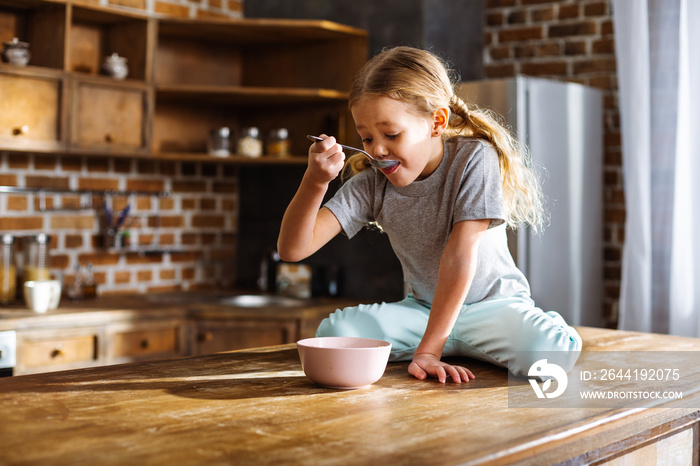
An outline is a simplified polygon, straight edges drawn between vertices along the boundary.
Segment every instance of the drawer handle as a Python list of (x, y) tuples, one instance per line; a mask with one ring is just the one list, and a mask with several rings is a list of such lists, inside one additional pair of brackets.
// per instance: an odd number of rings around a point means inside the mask
[(57, 345), (51, 353), (50, 356), (53, 359), (64, 355), (65, 353), (63, 350), (62, 345)]
[(203, 342), (212, 341), (214, 337), (212, 333), (213, 332), (203, 332), (198, 335), (198, 340), (199, 342)]
[(114, 141), (114, 137), (111, 133), (107, 133), (104, 138), (106, 143), (113, 143)]
[(28, 125), (24, 125), (22, 126), (13, 128), (12, 132), (13, 136), (17, 136), (26, 135), (29, 133), (29, 129), (30, 129)]
[(140, 346), (142, 349), (146, 349), (150, 347), (148, 339), (143, 339), (140, 344)]

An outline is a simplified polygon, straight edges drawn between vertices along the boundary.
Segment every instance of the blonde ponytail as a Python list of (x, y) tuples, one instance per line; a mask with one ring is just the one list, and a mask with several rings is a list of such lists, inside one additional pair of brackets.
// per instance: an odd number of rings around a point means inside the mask
[(532, 166), (529, 154), (525, 146), (521, 145), (516, 138), (507, 127), (499, 122), (499, 118), (491, 111), (474, 107), (470, 109), (467, 105), (459, 96), (453, 95), (449, 101), (451, 116), (448, 128), (444, 133), (444, 137), (459, 135), (481, 139), (489, 142), (498, 153), (506, 215), (506, 223), (514, 229), (524, 223), (529, 224), (536, 233), (546, 222), (542, 199), (543, 196), (538, 178)]
[[(430, 52), (410, 47), (396, 47), (384, 51), (371, 59), (365, 64), (354, 80), (350, 90), (349, 105), (351, 109), (364, 97), (371, 96), (392, 98), (411, 106), (416, 113), (430, 118), (437, 109), (447, 107), (450, 111), (449, 124), (442, 137), (463, 136), (481, 139), (490, 143), (497, 152), (500, 166), (507, 226), (517, 228), (526, 222), (537, 232), (545, 223), (541, 189), (527, 151), (491, 111), (468, 106), (462, 99), (454, 94), (454, 85), (450, 69), (437, 57)], [(349, 170), (353, 176), (370, 166), (364, 154), (357, 154), (348, 158), (342, 176)]]

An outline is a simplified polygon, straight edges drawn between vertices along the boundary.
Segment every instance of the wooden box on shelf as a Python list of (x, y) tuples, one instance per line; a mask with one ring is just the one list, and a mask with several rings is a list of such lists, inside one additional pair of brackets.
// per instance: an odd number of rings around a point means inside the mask
[(99, 77), (73, 77), (71, 88), (72, 99), (71, 116), (71, 147), (75, 150), (115, 152), (136, 154), (148, 152), (149, 147), (149, 122), (152, 105), (151, 91), (145, 84), (137, 82), (115, 82), (109, 78)]
[(32, 67), (18, 67), (2, 64), (0, 68), (0, 147), (25, 150), (49, 151), (65, 149), (66, 133), (66, 115), (63, 105), (65, 101), (65, 87), (62, 71)]

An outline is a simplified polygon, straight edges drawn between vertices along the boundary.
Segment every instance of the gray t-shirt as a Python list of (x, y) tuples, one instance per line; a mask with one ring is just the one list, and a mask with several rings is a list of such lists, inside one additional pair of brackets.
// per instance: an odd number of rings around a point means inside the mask
[(513, 296), (530, 297), (529, 284), (515, 264), (507, 246), (502, 188), (498, 156), (493, 147), (482, 140), (463, 137), (453, 137), (445, 141), (443, 158), (437, 169), (427, 178), (403, 187), (393, 186), (382, 173), (370, 167), (348, 180), (325, 205), (338, 219), (345, 234), (351, 238), (370, 222), (377, 221), (387, 234), (394, 250), (402, 265), (405, 280), (412, 295), (417, 299), (430, 304), (436, 289), (440, 261), (453, 227), (458, 221), (492, 219), (479, 245), (476, 273), (466, 299), (467, 304), (495, 298)]

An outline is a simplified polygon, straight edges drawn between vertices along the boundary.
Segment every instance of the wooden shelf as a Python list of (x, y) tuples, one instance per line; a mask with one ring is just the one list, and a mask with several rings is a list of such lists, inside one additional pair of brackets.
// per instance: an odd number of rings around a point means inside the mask
[(154, 159), (176, 161), (199, 162), (217, 162), (230, 164), (253, 165), (306, 165), (308, 161), (306, 156), (275, 157), (265, 155), (261, 157), (255, 158), (237, 155), (232, 155), (225, 157), (212, 156), (208, 154), (190, 153), (160, 153), (154, 155)]
[[(33, 56), (29, 67), (0, 64), (0, 77), (6, 85), (0, 88), (0, 110), (8, 89), (23, 89), (22, 98), (5, 98), (13, 106), (0, 117), (0, 151), (56, 153), (181, 161), (201, 161), (237, 164), (306, 164), (306, 155), (287, 158), (212, 157), (206, 154), (209, 135), (214, 128), (229, 127), (234, 138), (246, 127), (257, 126), (264, 141), (273, 129), (286, 128), (290, 134), (291, 154), (307, 154), (306, 134), (333, 134), (346, 141), (355, 133), (347, 106), (349, 88), (353, 78), (368, 56), (366, 31), (327, 21), (270, 19), (196, 20), (150, 16), (120, 7), (106, 7), (67, 0), (0, 0), (0, 40), (11, 40), (13, 36), (28, 42)], [(129, 76), (120, 82), (102, 74), (103, 60), (114, 52), (128, 59)], [(33, 88), (41, 88), (45, 106), (23, 96)], [(31, 133), (17, 130), (31, 126)]]
[(15, 37), (24, 42), (30, 43), (31, 58), (30, 65), (63, 70), (64, 65), (65, 49), (65, 36), (67, 17), (67, 6), (65, 2), (26, 0), (1, 0), (0, 8), (0, 42), (10, 41)]
[(331, 89), (305, 88), (280, 88), (258, 87), (226, 86), (215, 86), (184, 84), (182, 85), (162, 85), (156, 87), (156, 96), (158, 100), (165, 99), (173, 101), (192, 101), (225, 104), (254, 105), (320, 103), (327, 102), (338, 103), (347, 101), (349, 93)]
[(159, 21), (159, 34), (164, 37), (169, 35), (199, 41), (224, 42), (228, 44), (245, 45), (256, 47), (266, 44), (276, 44), (283, 43), (298, 44), (313, 41), (345, 40), (350, 36), (361, 38), (366, 38), (368, 34), (365, 30), (323, 20), (256, 19), (206, 20), (196, 20), (172, 18), (164, 18)]
[(143, 81), (149, 80), (151, 73), (150, 62), (150, 51), (152, 47), (150, 39), (150, 23), (148, 17), (124, 11), (116, 11), (112, 9), (72, 5), (69, 27), (68, 49), (66, 69), (73, 72), (91, 75), (97, 75), (101, 73), (101, 68), (105, 58), (114, 53), (126, 58), (129, 69), (129, 77)]
[[(306, 165), (308, 160), (306, 155), (294, 155), (287, 157), (277, 157), (266, 155), (256, 158), (247, 157), (233, 154), (227, 157), (213, 156), (206, 153), (183, 152), (157, 153), (136, 153), (129, 151), (122, 151), (116, 150), (109, 153), (109, 157), (161, 161), (198, 162), (218, 163), (236, 165)], [(0, 151), (12, 153), (32, 153), (51, 154), (60, 151), (53, 145), (48, 144), (44, 147), (36, 147), (28, 148), (19, 146), (11, 147), (1, 147)], [(104, 152), (96, 152), (92, 149), (70, 149), (60, 150), (61, 154), (72, 155), (77, 155), (89, 157), (105, 157)]]
[(17, 76), (46, 77), (62, 78), (66, 75), (62, 70), (53, 68), (38, 66), (31, 64), (24, 66), (18, 66), (0, 62), (0, 73), (11, 74)]

